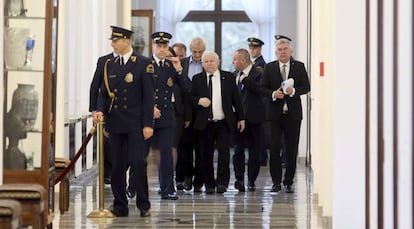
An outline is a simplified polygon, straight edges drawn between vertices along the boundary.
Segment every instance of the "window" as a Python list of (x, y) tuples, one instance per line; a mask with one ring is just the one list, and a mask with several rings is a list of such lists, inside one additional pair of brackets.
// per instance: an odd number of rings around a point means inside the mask
[[(214, 3), (214, 10), (191, 10), (184, 18), (181, 22), (177, 24), (176, 31), (176, 40), (189, 44), (191, 40), (194, 36), (200, 36), (205, 38), (207, 42), (207, 50), (215, 50), (219, 55), (221, 59), (221, 68), (224, 70), (233, 71), (232, 60), (233, 52), (238, 48), (247, 47), (247, 37), (254, 36), (257, 32), (257, 28), (250, 20), (245, 11), (241, 10), (242, 6), (239, 1), (231, 0), (216, 0)], [(205, 2), (212, 2), (210, 1), (202, 1)]]

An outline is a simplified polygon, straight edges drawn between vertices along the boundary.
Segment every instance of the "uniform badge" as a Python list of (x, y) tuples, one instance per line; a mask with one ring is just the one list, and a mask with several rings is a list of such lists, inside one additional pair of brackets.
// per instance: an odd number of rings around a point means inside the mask
[(129, 83), (133, 82), (133, 74), (130, 72), (126, 74), (124, 79), (125, 81), (125, 82)]
[(168, 62), (165, 62), (165, 66), (167, 67), (171, 67), (170, 66)]
[(130, 57), (132, 62), (136, 62), (137, 56), (132, 56)]
[(172, 87), (174, 84), (174, 82), (172, 78), (170, 76), (167, 81), (167, 85), (170, 87)]
[(146, 69), (146, 72), (149, 73), (153, 74), (154, 72), (154, 68), (153, 64), (149, 64)]

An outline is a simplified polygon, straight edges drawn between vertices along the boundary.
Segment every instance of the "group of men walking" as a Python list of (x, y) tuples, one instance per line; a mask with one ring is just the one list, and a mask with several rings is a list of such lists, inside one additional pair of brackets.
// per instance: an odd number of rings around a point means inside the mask
[[(230, 155), (231, 143), (235, 143), (233, 161), (236, 180), (234, 186), (241, 192), (245, 192), (245, 151), (246, 145), (248, 150), (247, 177), (247, 191), (256, 191), (255, 182), (266, 152), (265, 145), (270, 148), (270, 173), (273, 181), (272, 192), (280, 191), (283, 183), (286, 192), (293, 192), (293, 180), (295, 172), (302, 112), (300, 96), (309, 92), (310, 86), (304, 64), (292, 58), (291, 38), (279, 35), (275, 36), (277, 61), (265, 64), (261, 53), (262, 41), (256, 38), (248, 38), (249, 49), (237, 49), (233, 55), (234, 73), (220, 70), (220, 59), (217, 53), (206, 50), (205, 40), (196, 36), (190, 43), (191, 56), (181, 58), (170, 55), (175, 50), (168, 45), (173, 35), (166, 32), (157, 32), (152, 35), (153, 55), (148, 58), (134, 52), (131, 46), (132, 31), (112, 25), (111, 44), (115, 52), (99, 58), (91, 89), (90, 109), (95, 123), (105, 115), (105, 130), (110, 151), (106, 157), (110, 159), (105, 170), (105, 183), (111, 183), (114, 201), (110, 209), (116, 216), (128, 216), (128, 197), (136, 197), (136, 204), (141, 213), (141, 217), (149, 217), (150, 203), (148, 199), (147, 158), (150, 148), (159, 152), (159, 179), (161, 200), (177, 200), (176, 190), (184, 190), (209, 194), (226, 192), (230, 181)], [(280, 152), (282, 133), (286, 147), (286, 170), (283, 178)], [(218, 154), (217, 171), (215, 175), (213, 161), (215, 148)], [(127, 186), (126, 173), (129, 167), (130, 178)], [(263, 123), (266, 119), (268, 130), (264, 131)], [(268, 133), (268, 144), (264, 143), (265, 133)], [(182, 43), (173, 48), (187, 48)]]

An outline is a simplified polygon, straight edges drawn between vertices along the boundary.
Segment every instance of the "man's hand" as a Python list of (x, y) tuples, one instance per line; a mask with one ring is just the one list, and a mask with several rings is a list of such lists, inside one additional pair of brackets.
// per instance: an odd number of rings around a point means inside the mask
[(144, 126), (143, 131), (144, 140), (146, 140), (152, 137), (153, 135), (153, 128), (151, 127), (145, 127)]
[(245, 127), (245, 120), (240, 120), (242, 121), (238, 121), (237, 125), (237, 129), (238, 129), (240, 133), (244, 131)]
[(177, 72), (181, 73), (183, 68), (182, 68), (180, 60), (178, 57), (171, 57), (169, 58), (172, 62), (174, 67)]
[(199, 99), (198, 104), (199, 105), (200, 105), (205, 108), (209, 107), (211, 105), (211, 101), (210, 99), (206, 97), (203, 97)]
[(190, 124), (191, 121), (185, 121), (184, 124), (184, 128), (188, 128)]
[(154, 119), (157, 119), (161, 117), (161, 111), (156, 107), (154, 107), (154, 110), (153, 115)]
[(277, 99), (282, 99), (284, 98), (284, 94), (282, 89), (281, 87), (279, 88), (275, 91), (274, 90), (274, 95), (276, 98)]
[(103, 113), (99, 111), (93, 111), (92, 113), (92, 117), (93, 123), (98, 124), (101, 118), (102, 116), (103, 118)]
[(291, 95), (293, 92), (293, 88), (292, 87), (288, 87), (287, 89), (286, 87), (286, 93), (284, 94), (288, 95)]

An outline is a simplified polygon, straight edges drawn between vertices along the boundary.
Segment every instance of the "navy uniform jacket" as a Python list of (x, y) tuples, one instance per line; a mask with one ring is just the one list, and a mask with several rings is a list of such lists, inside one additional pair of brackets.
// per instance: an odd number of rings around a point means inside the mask
[(266, 116), (267, 120), (278, 120), (282, 116), (284, 101), (286, 101), (288, 109), (288, 113), (290, 117), (297, 120), (301, 120), (303, 116), (300, 95), (308, 93), (310, 90), (310, 85), (309, 81), (308, 76), (303, 63), (295, 60), (291, 57), (290, 63), (290, 67), (289, 74), (288, 78), (292, 78), (294, 81), (295, 94), (292, 98), (288, 95), (285, 95), (283, 100), (280, 99), (272, 100), (272, 93), (280, 87), (283, 80), (282, 77), (279, 66), (279, 61), (275, 61), (268, 63), (265, 67), (262, 77), (261, 85), (263, 89), (263, 93), (267, 99), (268, 97), (267, 112)]
[(103, 71), (104, 65), (107, 59), (113, 59), (114, 57), (114, 53), (112, 53), (102, 56), (98, 59), (96, 68), (93, 79), (92, 80), (90, 88), (90, 96), (89, 111), (91, 112), (97, 110), (97, 102), (100, 88), (103, 81)]
[[(244, 120), (244, 114), (240, 96), (237, 88), (235, 80), (235, 76), (230, 72), (224, 71), (220, 71), (221, 86), (221, 90), (222, 106), (225, 117), (225, 121), (228, 127), (231, 131), (235, 129), (235, 125), (236, 121)], [(207, 74), (204, 72), (194, 75), (192, 82), (191, 99), (192, 106), (195, 107), (194, 124), (194, 128), (198, 130), (202, 130), (206, 128), (208, 120), (209, 114), (209, 108), (205, 108), (199, 105), (198, 104), (199, 99), (203, 97), (210, 97), (209, 95), (210, 93), (207, 84)], [(233, 106), (235, 110), (233, 113)]]
[(104, 83), (101, 84), (101, 90), (98, 99), (98, 103), (97, 110), (102, 111), (105, 115), (106, 129), (111, 133), (128, 133), (139, 130), (146, 126), (153, 127), (153, 111), (154, 103), (152, 79), (154, 68), (150, 59), (133, 52), (127, 63), (123, 67), (119, 63), (119, 57), (115, 58), (109, 61), (107, 65), (107, 71), (110, 90), (116, 95), (111, 108), (111, 101)]
[(154, 94), (155, 102), (155, 106), (159, 109), (161, 113), (161, 118), (155, 119), (155, 123), (154, 127), (156, 128), (175, 127), (175, 113), (174, 106), (171, 100), (173, 90), (175, 84), (188, 93), (191, 89), (191, 82), (188, 78), (186, 74), (179, 75), (176, 71), (171, 61), (169, 60), (164, 60), (164, 67), (159, 67), (155, 62), (153, 59), (153, 64), (155, 67), (155, 72), (153, 76)]
[[(242, 99), (242, 103), (246, 120), (248, 120), (250, 123), (259, 124), (263, 122), (265, 118), (265, 105), (264, 105), (260, 86), (261, 74), (263, 72), (252, 67), (247, 77), (242, 80), (243, 87), (241, 95)], [(239, 72), (236, 73), (239, 74)]]
[(264, 60), (263, 56), (258, 57), (256, 60), (255, 60), (253, 64), (253, 68), (260, 70), (263, 70), (266, 64), (265, 60)]

